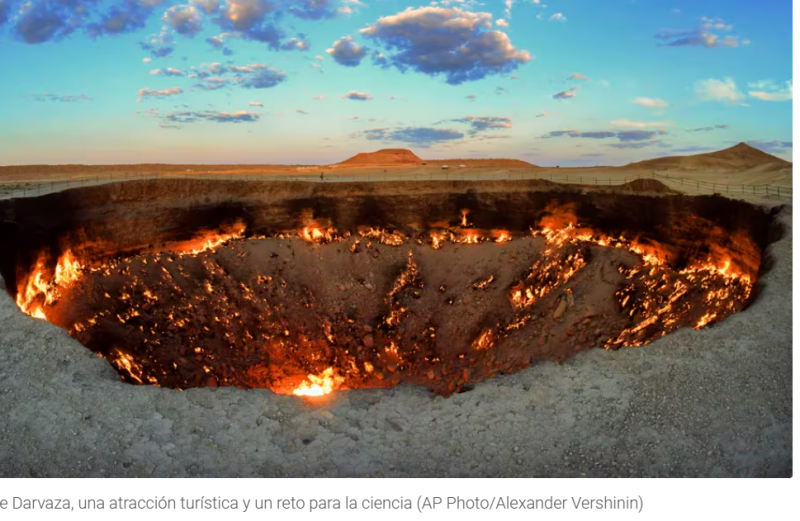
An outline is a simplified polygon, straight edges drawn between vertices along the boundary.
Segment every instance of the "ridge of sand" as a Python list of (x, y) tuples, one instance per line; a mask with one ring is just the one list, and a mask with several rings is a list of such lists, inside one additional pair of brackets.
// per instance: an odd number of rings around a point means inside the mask
[(732, 147), (718, 151), (701, 154), (682, 156), (672, 156), (653, 159), (632, 163), (626, 166), (659, 169), (707, 169), (744, 170), (757, 168), (760, 172), (781, 170), (792, 168), (792, 163), (757, 149), (745, 143), (740, 143)]

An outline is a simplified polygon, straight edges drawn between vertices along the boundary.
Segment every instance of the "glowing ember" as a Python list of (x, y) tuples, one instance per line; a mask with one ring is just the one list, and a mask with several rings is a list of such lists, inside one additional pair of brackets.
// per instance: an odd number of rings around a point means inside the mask
[[(406, 381), (426, 385), (443, 395), (456, 392), (467, 383), (518, 370), (536, 359), (562, 360), (580, 349), (642, 346), (679, 327), (703, 328), (743, 309), (750, 298), (757, 263), (744, 264), (722, 239), (717, 246), (699, 250), (693, 244), (667, 245), (639, 236), (611, 235), (584, 226), (571, 212), (555, 211), (533, 223), (529, 233), (481, 227), (481, 216), (473, 215), (474, 228), (463, 211), (459, 226), (448, 228), (444, 221), (398, 229), (364, 225), (352, 232), (336, 230), (324, 219), (297, 229), (244, 238), (244, 225), (204, 234), (170, 252), (144, 253), (85, 268), (68, 249), (54, 265), (45, 251), (17, 287), (17, 305), (27, 314), (53, 321), (106, 358), (128, 382), (181, 388), (217, 386), (266, 387), (276, 392), (308, 397), (326, 395), (340, 388), (389, 387)], [(446, 242), (475, 246), (440, 250)], [(320, 373), (306, 375), (308, 368), (328, 368)], [(314, 245), (336, 243), (325, 248), (303, 244), (298, 238)]]
[(193, 240), (175, 247), (175, 251), (180, 255), (197, 255), (204, 252), (213, 250), (232, 240), (242, 238), (246, 229), (245, 223), (237, 222), (227, 230), (220, 232), (208, 232)]
[(512, 240), (512, 236), (508, 231), (502, 230), (497, 230), (492, 233), (494, 238), (494, 242), (499, 243), (507, 242)]
[(484, 238), (476, 231), (470, 230), (466, 230), (463, 234), (454, 236), (452, 240), (456, 243), (469, 244), (478, 244), (483, 242)]
[(329, 367), (319, 375), (308, 374), (307, 380), (294, 390), (293, 394), (299, 396), (314, 397), (323, 396), (329, 394), (339, 387), (339, 386), (345, 379), (336, 375), (333, 367)]

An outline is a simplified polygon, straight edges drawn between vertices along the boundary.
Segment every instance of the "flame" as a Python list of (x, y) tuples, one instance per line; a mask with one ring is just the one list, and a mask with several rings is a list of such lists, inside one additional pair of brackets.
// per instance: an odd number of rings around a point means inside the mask
[[(447, 339), (448, 330), (430, 328), (409, 342), (401, 322), (418, 323), (412, 299), (420, 298), (427, 281), (411, 250), (404, 267), (398, 269), (384, 301), (388, 305), (377, 326), (380, 332), (366, 340), (358, 323), (333, 318), (322, 326), (324, 337), (315, 338), (311, 330), (292, 329), (280, 310), (267, 305), (262, 293), (290, 286), (279, 271), (273, 275), (253, 275), (254, 280), (231, 287), (224, 278), (228, 275), (212, 257), (199, 259), (207, 274), (179, 287), (178, 280), (190, 278), (178, 264), (167, 269), (160, 263), (174, 261), (165, 254), (142, 256), (131, 266), (131, 260), (112, 260), (90, 271), (111, 276), (121, 272), (131, 282), (102, 298), (122, 305), (111, 311), (103, 311), (70, 327), (76, 338), (91, 336), (91, 327), (108, 320), (137, 334), (142, 330), (142, 347), (153, 353), (167, 345), (160, 340), (177, 334), (189, 338), (185, 345), (192, 346), (189, 356), (202, 363), (203, 379), (212, 376), (225, 385), (237, 385), (233, 379), (223, 379), (225, 365), (215, 358), (219, 352), (203, 341), (212, 336), (234, 349), (269, 342), (300, 360), (291, 377), (276, 392), (312, 397), (330, 394), (356, 376), (386, 385), (397, 382), (384, 371), (396, 372), (400, 363), (404, 363), (400, 374), (412, 373), (420, 356), (429, 355), (437, 340)], [(540, 238), (530, 252), (540, 252), (519, 279), (506, 286), (506, 278), (478, 272), (482, 278), (467, 285), (476, 290), (501, 291), (511, 302), (509, 314), (493, 326), (479, 328), (463, 341), (475, 357), (487, 356), (515, 331), (553, 311), (553, 307), (532, 307), (555, 291), (570, 294), (571, 279), (590, 262), (594, 246), (630, 251), (641, 260), (631, 267), (629, 255), (616, 256), (614, 279), (621, 280), (614, 297), (620, 320), (614, 322), (613, 337), (602, 337), (606, 348), (642, 345), (678, 327), (705, 327), (743, 308), (750, 294), (754, 275), (737, 255), (747, 244), (730, 251), (724, 241), (693, 258), (685, 268), (675, 269), (670, 246), (629, 237), (608, 235), (582, 226), (574, 216), (555, 214), (542, 219), (529, 235)], [(516, 239), (510, 231), (452, 227), (440, 223), (432, 225), (411, 235), (378, 227), (363, 227), (353, 234), (353, 253), (378, 243), (394, 246), (410, 243), (440, 249), (447, 240), (458, 244), (501, 243)], [(83, 268), (71, 251), (65, 251), (52, 270), (52, 262), (43, 254), (17, 292), (17, 306), (31, 316), (46, 319), (47, 307), (60, 299), (63, 289), (81, 279)], [(143, 351), (114, 351), (106, 357), (128, 381), (168, 385), (168, 373)], [(278, 239), (301, 239), (316, 244), (346, 240), (350, 232), (340, 233), (327, 222), (286, 231)], [(240, 228), (203, 235), (187, 252), (194, 255), (243, 236), (243, 224)], [(242, 298), (255, 306), (262, 327), (237, 323)], [(256, 381), (268, 385), (285, 376), (288, 371), (270, 374), (271, 368), (262, 367)], [(355, 333), (359, 351), (341, 355), (339, 347)], [(337, 359), (323, 372), (305, 375), (309, 363), (318, 371), (334, 351)], [(149, 261), (148, 277), (131, 274)], [(144, 282), (153, 283), (152, 272), (157, 272), (156, 287), (144, 288)], [(579, 300), (576, 310), (566, 311), (568, 321), (581, 310)], [(214, 313), (207, 313), (201, 306), (214, 301)], [(462, 212), (462, 224), (469, 227), (467, 210)], [(434, 283), (440, 294), (447, 291), (444, 285)], [(570, 309), (577, 306), (572, 297), (566, 300)], [(452, 305), (451, 295), (437, 296)], [(235, 331), (240, 324), (251, 330)], [(167, 365), (179, 368), (171, 358)], [(171, 306), (168, 316), (162, 306)], [(315, 305), (311, 297), (305, 307)]]
[(324, 243), (333, 242), (337, 237), (337, 231), (333, 228), (324, 229), (312, 224), (304, 227), (299, 234), (300, 238), (310, 243), (320, 244)]
[(512, 240), (512, 236), (508, 231), (504, 230), (496, 230), (492, 232), (492, 234), (496, 243), (502, 243), (507, 242)]
[(697, 330), (703, 327), (709, 323), (715, 318), (717, 314), (713, 312), (706, 312), (708, 313), (704, 314), (698, 322), (696, 326)]
[(469, 210), (464, 208), (461, 212), (461, 226), (465, 228), (470, 225), (469, 224), (467, 220), (467, 215), (469, 214)]
[(135, 359), (130, 354), (122, 352), (119, 348), (114, 348), (114, 356), (110, 360), (111, 364), (115, 366), (120, 371), (128, 375), (131, 379), (136, 381), (139, 384), (144, 384), (147, 379), (147, 383), (158, 386), (158, 379), (152, 375), (144, 376), (142, 367), (136, 363)]
[(312, 397), (323, 396), (329, 394), (339, 387), (344, 380), (343, 377), (336, 375), (333, 367), (329, 367), (319, 375), (308, 374), (306, 380), (302, 382), (300, 386), (293, 390), (293, 394), (299, 396), (307, 396)]
[(380, 243), (393, 246), (398, 246), (406, 242), (406, 237), (400, 232), (396, 230), (392, 231), (391, 233), (379, 228), (370, 227), (360, 229), (359, 233), (362, 237), (367, 238), (377, 239)]
[(483, 237), (476, 231), (472, 230), (467, 230), (464, 234), (453, 237), (452, 241), (456, 243), (469, 244), (478, 244), (483, 241)]
[(495, 279), (494, 275), (490, 275), (489, 277), (485, 279), (479, 280), (473, 283), (473, 288), (482, 290), (487, 288)]
[(83, 268), (70, 250), (66, 250), (59, 259), (53, 274), (48, 280), (44, 253), (40, 256), (34, 268), (18, 291), (16, 302), (21, 311), (35, 318), (46, 319), (45, 306), (53, 304), (60, 296), (60, 290), (68, 287), (79, 279)]
[(493, 331), (490, 329), (485, 331), (473, 342), (472, 346), (474, 350), (479, 351), (487, 350), (493, 347)]
[(54, 281), (56, 286), (66, 287), (79, 279), (82, 266), (73, 255), (70, 250), (66, 250), (58, 262), (56, 268)]
[(221, 231), (206, 232), (194, 239), (185, 243), (180, 244), (175, 247), (175, 251), (180, 255), (197, 255), (201, 253), (215, 249), (232, 240), (242, 238), (246, 229), (246, 225), (241, 222), (236, 222), (235, 224)]

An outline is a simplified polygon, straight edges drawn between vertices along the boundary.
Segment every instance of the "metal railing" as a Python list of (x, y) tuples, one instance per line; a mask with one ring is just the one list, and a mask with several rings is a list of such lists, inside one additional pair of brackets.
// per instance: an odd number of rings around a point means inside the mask
[(429, 181), (454, 181), (546, 180), (560, 183), (603, 186), (619, 185), (639, 179), (655, 179), (667, 182), (674, 187), (682, 187), (700, 192), (715, 193), (733, 196), (744, 195), (775, 197), (791, 199), (793, 194), (792, 187), (764, 184), (724, 184), (659, 174), (630, 176), (622, 178), (600, 178), (593, 176), (555, 175), (551, 172), (546, 174), (533, 170), (517, 171), (483, 172), (467, 169), (460, 169), (425, 172), (401, 173), (387, 169), (382, 173), (371, 172), (362, 174), (339, 175), (335, 171), (327, 170), (320, 176), (320, 171), (280, 172), (253, 174), (242, 172), (173, 172), (144, 173), (122, 172), (91, 176), (87, 175), (54, 176), (44, 180), (0, 181), (0, 198), (34, 197), (79, 187), (94, 186), (112, 183), (139, 180), (168, 179), (224, 180), (231, 181), (290, 181), (327, 183), (336, 182)]

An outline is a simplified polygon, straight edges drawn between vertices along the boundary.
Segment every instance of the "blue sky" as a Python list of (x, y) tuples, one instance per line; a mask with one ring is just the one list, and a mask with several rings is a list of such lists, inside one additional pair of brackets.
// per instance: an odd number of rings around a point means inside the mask
[(544, 165), (617, 165), (652, 157), (710, 151), (744, 141), (786, 159), (792, 159), (792, 1), (686, 0), (540, 0), (442, 1), (429, 4), (375, 0), (0, 0), (0, 59), (5, 81), (0, 83), (0, 159), (2, 165), (56, 163), (329, 163), (363, 152), (389, 147), (409, 148), (426, 158), (509, 157)]

